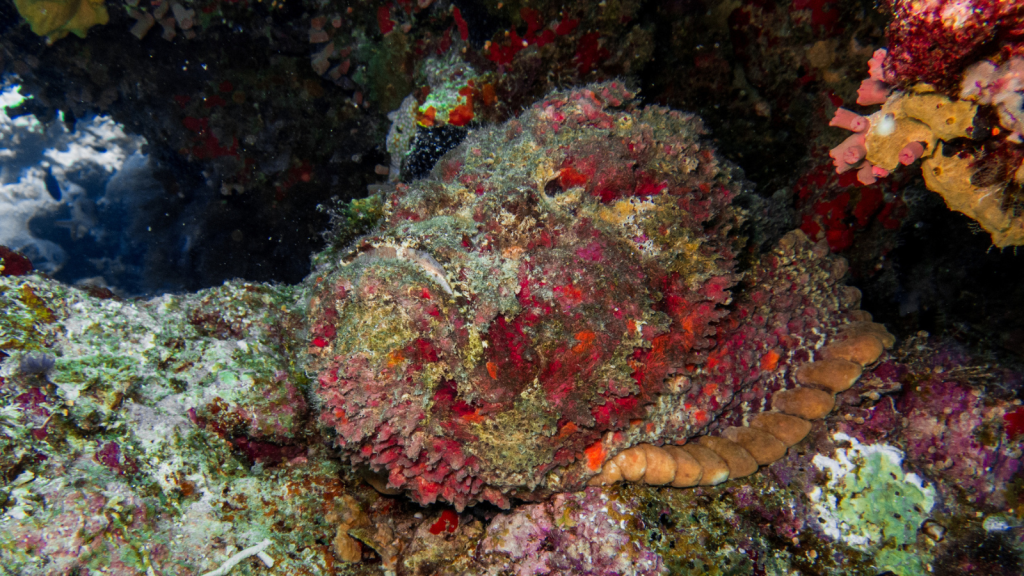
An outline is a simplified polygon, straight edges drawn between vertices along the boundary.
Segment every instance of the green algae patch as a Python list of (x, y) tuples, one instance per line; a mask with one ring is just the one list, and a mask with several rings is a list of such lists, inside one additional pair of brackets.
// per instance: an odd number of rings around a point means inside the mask
[(822, 528), (827, 535), (873, 555), (879, 571), (889, 570), (900, 576), (924, 576), (930, 572), (928, 564), (933, 556), (928, 549), (918, 546), (920, 526), (928, 519), (935, 504), (935, 489), (924, 484), (918, 475), (904, 472), (902, 465), (903, 454), (894, 447), (882, 444), (865, 445), (841, 433), (836, 433), (835, 440), (852, 442), (852, 447), (837, 449), (835, 460), (819, 454), (814, 457), (814, 465), (832, 477), (824, 488), (816, 488), (809, 495), (819, 515)]

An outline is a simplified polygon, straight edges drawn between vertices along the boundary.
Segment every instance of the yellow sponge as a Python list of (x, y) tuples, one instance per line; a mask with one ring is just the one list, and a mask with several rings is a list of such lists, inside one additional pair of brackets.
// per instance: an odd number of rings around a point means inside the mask
[(110, 19), (103, 0), (14, 0), (18, 11), (30, 25), (32, 31), (38, 35), (47, 37), (50, 44), (72, 33), (84, 39), (89, 28), (98, 24), (106, 24)]

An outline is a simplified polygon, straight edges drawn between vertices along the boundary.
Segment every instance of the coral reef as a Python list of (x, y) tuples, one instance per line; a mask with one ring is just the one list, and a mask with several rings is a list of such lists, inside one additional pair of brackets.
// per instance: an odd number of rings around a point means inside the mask
[[(874, 576), (887, 569), (904, 576), (930, 573), (961, 574), (975, 566), (999, 566), (1000, 575), (1021, 564), (1019, 466), (1024, 408), (993, 391), (1017, 375), (987, 370), (955, 348), (921, 337), (911, 338), (861, 375), (861, 384), (838, 393), (839, 416), (815, 422), (808, 435), (766, 471), (719, 485), (680, 490), (639, 485), (593, 487), (498, 512), (482, 507), (456, 514), (449, 508), (422, 508), (401, 497), (386, 497), (359, 483), (354, 469), (327, 449), (304, 405), (311, 390), (293, 360), (303, 349), (300, 290), (238, 283), (188, 296), (168, 296), (133, 303), (101, 298), (31, 275), (0, 277), (1, 333), (17, 339), (2, 346), (10, 356), (0, 359), (2, 458), (0, 555), (8, 572), (28, 575), (104, 571), (121, 576), (152, 571), (167, 575), (207, 573), (241, 560), (229, 573), (295, 574), (307, 570), (353, 574), (490, 574), (625, 573), (648, 574), (789, 574), (796, 570)], [(22, 370), (39, 354), (18, 351), (41, 348), (56, 358), (50, 371)]]
[[(620, 574), (652, 575), (665, 573), (664, 560), (650, 547), (636, 543), (629, 533), (627, 523), (636, 519), (636, 511), (629, 504), (591, 487), (582, 493), (557, 495), (548, 502), (526, 506), (516, 514), (497, 518), (489, 527), (476, 552), (479, 561), (490, 568), (480, 573), (495, 573), (507, 566), (515, 566), (513, 574), (566, 573), (589, 575)], [(577, 542), (584, 545), (567, 546), (568, 542)]]
[[(3, 276), (0, 286), (0, 345), (11, 356), (0, 363), (0, 427), (3, 522), (0, 551), (6, 571), (19, 574), (52, 574), (96, 570), (130, 574), (156, 569), (163, 574), (196, 574), (215, 569), (240, 550), (269, 537), (279, 545), (288, 537), (307, 549), (332, 520), (305, 521), (301, 518), (333, 518), (358, 505), (352, 500), (333, 500), (344, 495), (336, 461), (325, 458), (306, 425), (305, 376), (294, 365), (300, 316), (293, 309), (294, 289), (237, 283), (187, 297), (164, 296), (141, 305), (90, 295), (41, 278)], [(314, 561), (323, 567), (323, 554), (312, 549), (295, 559), (282, 558), (280, 551), (268, 550), (278, 569), (293, 573)], [(44, 349), (57, 353), (55, 357), (27, 351)], [(181, 522), (190, 527), (187, 533), (174, 528)]]
[[(618, 574), (879, 576), (1018, 575), (1024, 565), (1024, 416), (1019, 359), (1024, 353), (1020, 266), (976, 227), (924, 186), (947, 189), (1007, 247), (1024, 203), (1021, 181), (1021, 7), (996, 0), (893, 0), (882, 6), (859, 0), (525, 1), (369, 0), (338, 5), (310, 0), (130, 0), (105, 12), (106, 25), (88, 29), (102, 3), (0, 3), (0, 134), (0, 245), (0, 296), (0, 575), (295, 575)], [(42, 7), (65, 22), (41, 38), (42, 12), (19, 16), (22, 6)], [(827, 150), (853, 134), (835, 159), (848, 170), (838, 175)]]

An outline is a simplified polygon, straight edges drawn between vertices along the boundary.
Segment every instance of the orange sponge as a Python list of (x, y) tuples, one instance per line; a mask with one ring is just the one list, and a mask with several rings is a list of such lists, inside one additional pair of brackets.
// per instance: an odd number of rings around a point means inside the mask
[(848, 313), (851, 320), (855, 321), (870, 322), (874, 319), (870, 312), (863, 310), (853, 310)]
[(688, 444), (679, 448), (686, 452), (701, 464), (703, 473), (699, 483), (701, 485), (716, 485), (728, 480), (730, 471), (726, 462), (715, 452), (705, 446), (694, 444)]
[(870, 322), (854, 322), (840, 327), (838, 337), (841, 339), (846, 339), (864, 334), (871, 334), (879, 338), (885, 349), (891, 348), (895, 343), (896, 338), (882, 324)]
[(595, 486), (601, 486), (615, 484), (623, 479), (620, 469), (614, 460), (608, 460), (602, 467), (601, 473), (589, 480), (588, 485)]
[(646, 471), (647, 465), (647, 452), (643, 449), (639, 447), (632, 447), (621, 452), (611, 460), (618, 466), (624, 480), (631, 482), (638, 482), (642, 480)]
[(644, 475), (643, 482), (649, 485), (663, 485), (671, 483), (675, 479), (676, 471), (676, 462), (672, 455), (662, 448), (647, 444), (642, 444), (634, 448), (641, 448), (646, 454), (646, 469)]
[(670, 485), (679, 488), (693, 486), (700, 483), (703, 473), (702, 465), (688, 452), (677, 446), (665, 446), (663, 449), (675, 459), (676, 467), (675, 477)]

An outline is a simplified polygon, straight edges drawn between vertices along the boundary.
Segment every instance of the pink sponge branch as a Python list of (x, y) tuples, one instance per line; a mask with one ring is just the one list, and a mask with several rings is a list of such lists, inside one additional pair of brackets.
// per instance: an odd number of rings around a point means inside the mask
[(862, 132), (856, 132), (830, 151), (829, 155), (833, 158), (833, 162), (837, 169), (837, 173), (843, 173), (853, 168), (855, 164), (864, 158), (866, 154), (866, 150), (865, 143), (866, 133)]
[(874, 169), (877, 168), (868, 162), (864, 162), (859, 168), (857, 174), (857, 179), (861, 184), (868, 185), (874, 184), (877, 180), (877, 176)]
[(889, 89), (888, 85), (881, 81), (872, 78), (868, 78), (863, 80), (857, 92), (858, 93), (857, 104), (865, 106), (885, 103), (889, 93)]
[[(866, 135), (871, 123), (868, 119), (844, 108), (838, 108), (829, 124), (831, 126), (844, 128), (855, 133), (829, 152), (838, 173), (844, 173), (855, 168), (857, 179), (862, 185), (870, 185), (889, 175), (889, 171), (866, 160)], [(883, 104), (887, 101), (891, 87), (885, 82), (883, 66), (888, 52), (884, 49), (877, 49), (868, 62), (869, 77), (863, 80), (858, 91), (857, 104), (864, 106)], [(900, 151), (899, 159), (904, 165), (912, 163), (924, 153), (924, 145), (919, 142), (911, 142)]]
[(833, 118), (830, 122), (829, 126), (839, 127), (856, 132), (864, 132), (870, 125), (868, 119), (850, 110), (841, 107), (837, 109)]
[(884, 48), (880, 48), (875, 51), (868, 63), (869, 77), (873, 80), (881, 82), (885, 82), (883, 70), (883, 65), (884, 61), (887, 56), (887, 50)]
[(907, 166), (913, 163), (923, 155), (924, 149), (923, 143), (919, 142), (911, 142), (904, 147), (900, 152), (898, 156), (898, 160), (902, 165)]

